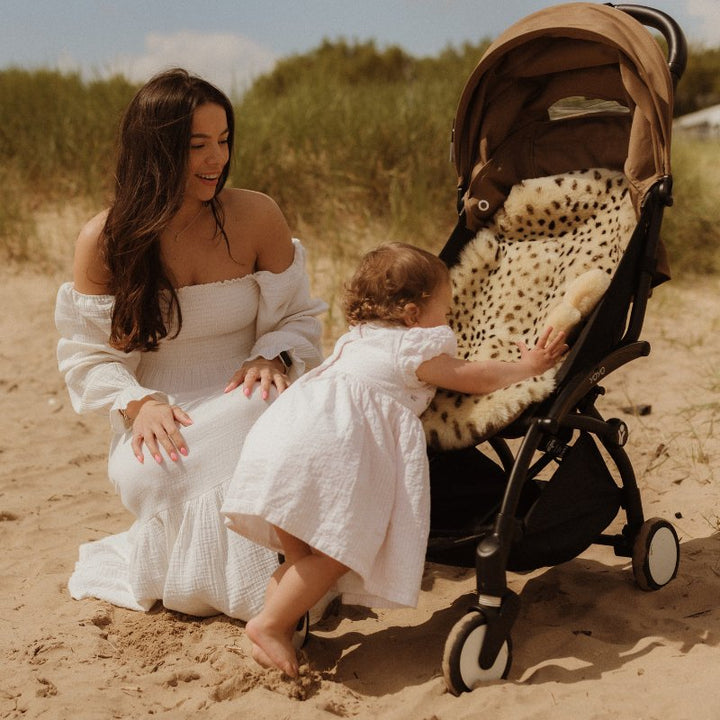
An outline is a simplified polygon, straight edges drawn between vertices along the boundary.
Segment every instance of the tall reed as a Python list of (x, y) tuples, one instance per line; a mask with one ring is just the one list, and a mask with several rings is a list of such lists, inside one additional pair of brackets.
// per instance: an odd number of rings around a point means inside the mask
[(689, 135), (676, 134), (672, 154), (673, 190), (674, 204), (665, 211), (662, 229), (662, 236), (667, 248), (674, 277), (692, 274), (717, 274), (720, 270), (720, 219), (718, 215), (718, 202), (720, 182), (720, 139), (699, 139)]
[(69, 203), (105, 202), (112, 168), (113, 143), (120, 114), (132, 95), (134, 87), (122, 77), (86, 83), (78, 75), (46, 70), (29, 71), (20, 69), (0, 71), (0, 170), (0, 180), (5, 191), (0, 210), (0, 257), (19, 262), (47, 260), (47, 249), (35, 231), (35, 214), (55, 206), (66, 207)]
[[(457, 102), (466, 80), (488, 43), (485, 39), (478, 44), (448, 49), (435, 58), (415, 59), (397, 48), (377, 49), (373, 43), (326, 42), (312, 52), (285, 59), (237, 101), (237, 155), (231, 183), (267, 192), (278, 201), (296, 232), (319, 249), (312, 255), (322, 257), (323, 273), (330, 278), (370, 246), (384, 240), (403, 239), (439, 251), (455, 223), (455, 172), (449, 157), (450, 134)], [(76, 205), (101, 207), (107, 202), (113, 162), (113, 146), (120, 115), (136, 88), (122, 77), (85, 83), (80, 77), (47, 70), (31, 71), (12, 69), (0, 71), (0, 174), (5, 193), (0, 208), (0, 258), (22, 263), (48, 252), (35, 226), (39, 212)], [(720, 270), (720, 241), (715, 198), (720, 177), (720, 144), (676, 137), (673, 150), (676, 204), (667, 210), (662, 232), (675, 276)]]
[(416, 60), (396, 49), (377, 51), (372, 43), (354, 45), (325, 43), (311, 54), (283, 61), (272, 74), (259, 80), (238, 106), (238, 183), (265, 190), (279, 201), (294, 223), (299, 221), (322, 233), (349, 221), (383, 225), (388, 236), (413, 239), (420, 244), (437, 243), (438, 233), (445, 233), (453, 217), (455, 176), (449, 157), (450, 134), (458, 97), (466, 78), (481, 53), (482, 47), (466, 48), (461, 52), (449, 50), (435, 60)]

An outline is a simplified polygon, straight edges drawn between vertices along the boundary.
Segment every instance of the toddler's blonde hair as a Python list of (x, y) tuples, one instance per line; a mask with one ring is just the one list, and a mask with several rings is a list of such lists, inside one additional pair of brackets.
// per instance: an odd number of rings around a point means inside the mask
[(416, 303), (420, 308), (443, 282), (449, 282), (449, 272), (443, 261), (437, 256), (410, 244), (395, 242), (382, 245), (366, 254), (362, 259), (353, 277), (345, 286), (343, 305), (346, 320), (350, 326), (369, 321), (402, 322), (407, 303)]

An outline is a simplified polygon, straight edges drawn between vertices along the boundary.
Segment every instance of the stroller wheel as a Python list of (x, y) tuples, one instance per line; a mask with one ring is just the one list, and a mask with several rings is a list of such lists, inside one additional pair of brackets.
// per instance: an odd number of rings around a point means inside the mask
[(679, 563), (679, 541), (674, 527), (668, 522), (659, 518), (653, 518), (643, 523), (634, 541), (633, 546), (632, 564), (634, 577), (640, 588), (647, 591), (659, 589), (671, 581), (677, 574)]
[(455, 624), (445, 643), (442, 666), (444, 678), (448, 689), (455, 695), (470, 691), (480, 684), (506, 678), (512, 661), (511, 647), (509, 638), (504, 642), (492, 667), (485, 669), (481, 668), (479, 658), (487, 627), (485, 615), (479, 611), (471, 611)]
[(305, 646), (309, 637), (309, 614), (307, 611), (298, 622), (298, 623), (292, 637), (292, 644), (295, 649), (298, 650)]

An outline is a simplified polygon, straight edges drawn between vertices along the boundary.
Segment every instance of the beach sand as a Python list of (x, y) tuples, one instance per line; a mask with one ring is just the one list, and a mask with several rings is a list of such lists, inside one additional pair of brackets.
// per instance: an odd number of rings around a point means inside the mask
[[(299, 681), (291, 682), (258, 667), (249, 656), (242, 623), (222, 616), (199, 620), (157, 608), (146, 614), (116, 608), (98, 600), (73, 601), (65, 588), (81, 543), (126, 529), (131, 521), (106, 479), (107, 420), (74, 414), (55, 364), (54, 297), (61, 278), (0, 269), (0, 398), (0, 584), (0, 718), (121, 719), (160, 718), (267, 719), (380, 718), (389, 720), (550, 719), (717, 720), (720, 716), (718, 669), (720, 662), (720, 494), (716, 486), (720, 445), (713, 426), (720, 418), (720, 281), (674, 282), (655, 290), (644, 331), (653, 353), (605, 379), (606, 395), (597, 403), (604, 415), (620, 417), (631, 426), (628, 447), (642, 490), (646, 517), (660, 516), (674, 523), (682, 544), (678, 578), (658, 592), (643, 592), (636, 586), (627, 559), (617, 558), (609, 548), (593, 547), (571, 562), (523, 575), (509, 574), (509, 586), (521, 595), (521, 611), (512, 633), (513, 663), (509, 678), (456, 697), (446, 691), (441, 671), (443, 645), (450, 630), (474, 600), (475, 572), (428, 563), (418, 608), (379, 612), (350, 606), (335, 607), (315, 628), (305, 650), (308, 662)], [(635, 417), (627, 408), (650, 404), (651, 413)]]

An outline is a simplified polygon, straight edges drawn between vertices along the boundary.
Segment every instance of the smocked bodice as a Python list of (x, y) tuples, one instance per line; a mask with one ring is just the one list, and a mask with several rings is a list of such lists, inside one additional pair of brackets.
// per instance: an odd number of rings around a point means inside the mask
[(249, 355), (255, 341), (255, 321), (258, 311), (260, 289), (253, 277), (249, 275), (235, 280), (183, 287), (177, 291), (182, 315), (182, 327), (177, 337), (163, 339), (156, 351), (142, 353), (136, 376), (142, 384), (168, 393), (172, 392), (176, 394), (227, 381)]

